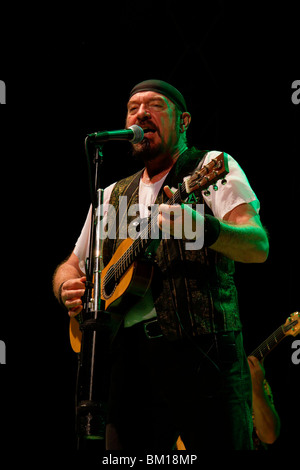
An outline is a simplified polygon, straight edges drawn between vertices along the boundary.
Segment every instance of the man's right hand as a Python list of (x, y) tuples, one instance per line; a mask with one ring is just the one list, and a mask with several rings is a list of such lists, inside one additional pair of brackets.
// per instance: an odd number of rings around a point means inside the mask
[(64, 282), (61, 289), (61, 299), (68, 311), (69, 316), (73, 317), (77, 315), (82, 311), (83, 307), (81, 299), (85, 292), (85, 288), (86, 276), (79, 278), (75, 279), (71, 279)]

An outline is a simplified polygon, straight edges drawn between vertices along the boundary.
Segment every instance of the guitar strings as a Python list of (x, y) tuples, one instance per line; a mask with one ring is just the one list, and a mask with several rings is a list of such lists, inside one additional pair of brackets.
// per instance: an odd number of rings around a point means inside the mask
[[(113, 278), (118, 271), (120, 271), (119, 275), (121, 276), (126, 268), (127, 261), (131, 260), (133, 254), (138, 255), (140, 251), (141, 246), (152, 240), (149, 236), (157, 222), (158, 212), (158, 208), (156, 207), (154, 212), (152, 215), (150, 222), (144, 230), (140, 233), (138, 238), (133, 241), (133, 242), (123, 254), (120, 258), (115, 264), (110, 276), (107, 276), (107, 281)], [(180, 193), (178, 189), (173, 195), (166, 203), (172, 205), (180, 200)], [(184, 186), (184, 192), (185, 190), (185, 184)]]
[[(131, 259), (133, 255), (138, 256), (140, 251), (144, 244), (150, 243), (152, 240), (150, 236), (152, 232), (155, 228), (157, 223), (158, 211), (158, 207), (155, 207), (155, 209), (148, 224), (139, 235), (127, 249), (115, 264), (109, 269), (107, 274), (105, 277), (105, 282), (108, 282), (114, 278), (116, 280), (121, 277), (127, 268), (127, 262), (131, 260), (130, 265), (133, 261)], [(184, 181), (181, 186), (166, 203), (166, 204), (173, 205), (177, 203), (181, 202), (181, 193), (186, 193), (186, 186)]]
[(284, 337), (285, 335), (284, 327), (282, 324), (281, 326), (277, 328), (277, 330), (273, 333), (258, 347), (249, 355), (257, 357), (259, 359), (263, 358), (266, 354), (272, 350)]

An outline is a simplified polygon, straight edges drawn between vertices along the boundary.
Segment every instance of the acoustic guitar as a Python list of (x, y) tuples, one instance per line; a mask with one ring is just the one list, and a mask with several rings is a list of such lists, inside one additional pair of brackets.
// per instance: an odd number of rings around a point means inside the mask
[[(121, 307), (134, 297), (143, 297), (150, 286), (153, 273), (153, 265), (148, 261), (143, 261), (143, 256), (153, 239), (153, 233), (157, 233), (158, 206), (156, 205), (149, 219), (142, 219), (141, 228), (137, 238), (133, 239), (129, 237), (121, 243), (108, 264), (103, 269), (101, 275), (101, 297), (105, 302), (105, 310), (109, 312), (115, 311)], [(220, 153), (217, 157), (213, 159), (199, 170), (197, 170), (180, 184), (177, 190), (166, 203), (169, 205), (179, 204), (187, 199), (195, 190), (207, 191), (212, 184), (215, 191), (218, 189), (216, 182), (223, 178), (222, 184), (226, 184), (225, 176), (229, 173), (227, 153)], [(80, 328), (80, 324), (82, 321), (82, 313), (77, 316), (71, 318), (69, 331), (71, 344), (72, 348), (76, 353), (80, 352), (82, 334)]]
[[(300, 331), (300, 312), (294, 312), (287, 318), (285, 323), (281, 325), (264, 341), (248, 356), (254, 356), (261, 361), (286, 337), (289, 335), (296, 336)], [(181, 437), (179, 437), (176, 444), (176, 450), (186, 450), (186, 449), (182, 440)]]

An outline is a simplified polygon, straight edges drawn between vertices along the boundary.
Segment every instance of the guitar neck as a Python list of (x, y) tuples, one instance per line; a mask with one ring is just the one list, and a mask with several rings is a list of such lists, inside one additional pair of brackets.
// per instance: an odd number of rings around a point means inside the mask
[(258, 359), (261, 360), (265, 358), (267, 354), (273, 350), (285, 336), (284, 327), (284, 325), (282, 325), (273, 333), (262, 343), (250, 354), (250, 356), (254, 356)]
[[(132, 263), (137, 260), (140, 255), (144, 253), (154, 238), (158, 238), (157, 236), (158, 228), (157, 221), (159, 212), (158, 211), (158, 206), (156, 205), (153, 210), (151, 216), (150, 220), (145, 227), (141, 227), (141, 231), (138, 237), (133, 242), (127, 250), (125, 251), (116, 264), (116, 269), (119, 273), (120, 277)], [(166, 204), (171, 205), (178, 204), (188, 196), (186, 189), (185, 182), (183, 182), (168, 201), (167, 200)]]
[(263, 342), (249, 355), (254, 356), (258, 359), (261, 360), (265, 358), (267, 354), (273, 350), (284, 338), (291, 329), (297, 325), (298, 321), (294, 320), (287, 325), (283, 324), (275, 331)]

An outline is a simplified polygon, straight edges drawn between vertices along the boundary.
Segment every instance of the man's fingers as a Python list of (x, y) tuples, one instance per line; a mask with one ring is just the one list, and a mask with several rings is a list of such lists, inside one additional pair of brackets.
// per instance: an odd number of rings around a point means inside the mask
[(68, 290), (81, 289), (85, 289), (86, 276), (81, 278), (75, 279), (71, 279), (64, 282), (62, 290)]
[(70, 299), (74, 297), (78, 298), (82, 297), (85, 291), (85, 283), (86, 279), (87, 278), (84, 277), (77, 279), (72, 279), (67, 281), (63, 284), (61, 292), (61, 296), (63, 301)]
[(168, 214), (172, 213), (175, 215), (181, 215), (182, 211), (182, 210), (181, 206), (176, 204), (171, 206), (167, 204), (161, 204), (159, 207), (159, 212), (162, 213)]
[(85, 289), (80, 289), (76, 290), (64, 290), (62, 294), (62, 298), (65, 300), (68, 300), (74, 298), (80, 298), (84, 295)]
[(173, 192), (167, 184), (165, 187), (164, 185), (164, 189), (165, 193), (169, 198), (172, 197), (173, 193), (174, 194)]
[(81, 306), (77, 307), (73, 307), (72, 309), (69, 309), (68, 313), (70, 317), (74, 317), (80, 313), (82, 311), (83, 307)]
[(81, 305), (82, 303), (82, 302), (81, 298), (77, 297), (74, 297), (69, 300), (66, 300), (65, 302), (65, 306), (68, 308), (70, 308)]
[(65, 282), (62, 287), (61, 293), (61, 297), (62, 301), (67, 309), (70, 316), (78, 315), (82, 309), (82, 302), (81, 298), (85, 292), (85, 288), (86, 276), (76, 279), (72, 279)]

